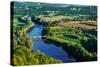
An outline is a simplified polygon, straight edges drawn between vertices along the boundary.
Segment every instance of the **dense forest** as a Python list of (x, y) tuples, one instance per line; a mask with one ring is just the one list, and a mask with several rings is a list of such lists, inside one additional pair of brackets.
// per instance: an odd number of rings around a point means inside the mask
[(42, 39), (47, 43), (52, 43), (56, 45), (57, 46), (59, 46), (67, 52), (73, 57), (76, 59), (76, 62), (83, 61), (96, 61), (97, 59), (97, 6), (81, 5), (63, 4), (51, 4), (47, 3), (31, 2), (11, 2), (11, 64), (13, 65), (17, 65), (17, 66), (21, 65), (40, 64), (48, 64), (59, 63), (63, 63), (63, 61), (58, 59), (56, 59), (50, 56), (45, 54), (38, 50), (34, 51), (33, 53), (32, 48), (33, 47), (35, 47), (33, 43), (35, 41), (26, 33), (28, 32), (37, 24), (43, 25), (42, 36), (43, 36)]

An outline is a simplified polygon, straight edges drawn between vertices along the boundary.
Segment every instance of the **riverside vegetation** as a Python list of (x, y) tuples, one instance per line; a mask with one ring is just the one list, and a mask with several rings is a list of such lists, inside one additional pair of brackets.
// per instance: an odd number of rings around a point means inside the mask
[[(42, 35), (43, 37), (44, 42), (48, 43), (52, 43), (56, 45), (61, 47), (73, 57), (75, 58), (76, 62), (83, 61), (96, 61), (97, 59), (97, 7), (95, 6), (87, 6), (79, 5), (81, 6), (75, 5), (56, 4), (39, 3), (27, 2), (11, 2), (11, 9), (13, 9), (13, 14), (11, 14), (11, 29), (12, 27), (11, 36), (11, 53), (12, 51), (11, 58), (11, 64), (14, 65), (18, 65), (16, 66), (23, 65), (42, 64), (62, 63), (63, 63), (62, 61), (54, 58), (50, 56), (45, 54), (38, 50), (33, 52), (32, 49), (32, 47), (36, 47), (31, 43), (33, 42), (32, 37), (28, 36), (27, 33), (31, 28), (35, 26), (35, 23), (43, 25)], [(28, 17), (31, 15), (32, 18), (31, 22)]]
[(29, 29), (34, 26), (34, 22), (31, 22), (25, 19), (23, 21), (25, 22), (21, 23), (19, 22), (22, 22), (22, 19), (20, 20), (17, 19), (22, 17), (20, 16), (14, 16), (12, 23), (13, 24), (12, 29), (13, 27), (12, 32), (13, 30), (12, 35), (12, 46), (11, 44), (12, 48), (11, 51), (12, 49), (12, 54), (11, 58), (12, 56), (11, 64), (13, 65), (17, 65), (15, 66), (19, 65), (23, 65), (38, 64), (43, 64), (47, 63), (46, 64), (56, 63), (60, 63), (62, 62), (51, 57), (46, 55), (43, 53), (42, 53), (38, 50), (34, 52), (32, 52), (32, 38), (30, 37), (26, 34)]

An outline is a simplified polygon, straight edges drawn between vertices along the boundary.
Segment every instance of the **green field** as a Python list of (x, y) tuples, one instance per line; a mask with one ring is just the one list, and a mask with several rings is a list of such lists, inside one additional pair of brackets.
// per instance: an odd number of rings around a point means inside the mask
[[(50, 56), (45, 54), (38, 50), (34, 52), (32, 52), (32, 47), (34, 47), (34, 44), (31, 44), (35, 41), (31, 37), (27, 35), (27, 32), (31, 30), (31, 28), (35, 26), (35, 24), (39, 24), (43, 25), (42, 36), (44, 36), (43, 39), (46, 43), (52, 43), (56, 45), (61, 47), (73, 57), (76, 59), (76, 62), (87, 61), (96, 61), (97, 59), (97, 8), (96, 6), (82, 5), (73, 5), (67, 4), (69, 5), (63, 4), (53, 4), (45, 3), (27, 2), (11, 2), (11, 7), (12, 11), (11, 16), (11, 53), (11, 64), (15, 66), (25, 65), (44, 64), (48, 64), (63, 63), (62, 61), (54, 58)], [(32, 16), (32, 19), (31, 22), (28, 18), (28, 16)]]

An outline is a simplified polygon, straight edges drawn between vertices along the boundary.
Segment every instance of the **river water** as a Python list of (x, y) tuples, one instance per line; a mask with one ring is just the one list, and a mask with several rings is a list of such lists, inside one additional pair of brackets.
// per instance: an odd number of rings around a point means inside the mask
[(49, 44), (44, 42), (41, 37), (42, 35), (43, 26), (38, 24), (34, 24), (36, 25), (28, 32), (28, 35), (34, 37), (33, 40), (35, 41), (33, 43), (34, 45), (32, 49), (34, 50), (32, 51), (39, 50), (45, 54), (50, 56), (56, 59), (61, 60), (64, 62), (75, 62), (75, 59), (71, 57), (71, 56), (60, 47), (57, 46), (53, 44)]

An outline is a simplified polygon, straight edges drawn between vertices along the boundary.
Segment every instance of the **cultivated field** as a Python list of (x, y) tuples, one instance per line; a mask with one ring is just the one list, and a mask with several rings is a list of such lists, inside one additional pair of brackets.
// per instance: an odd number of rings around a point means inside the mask
[(84, 29), (96, 29), (96, 26), (89, 25), (78, 23), (73, 22), (69, 23), (64, 23), (64, 26), (69, 26), (78, 27)]

